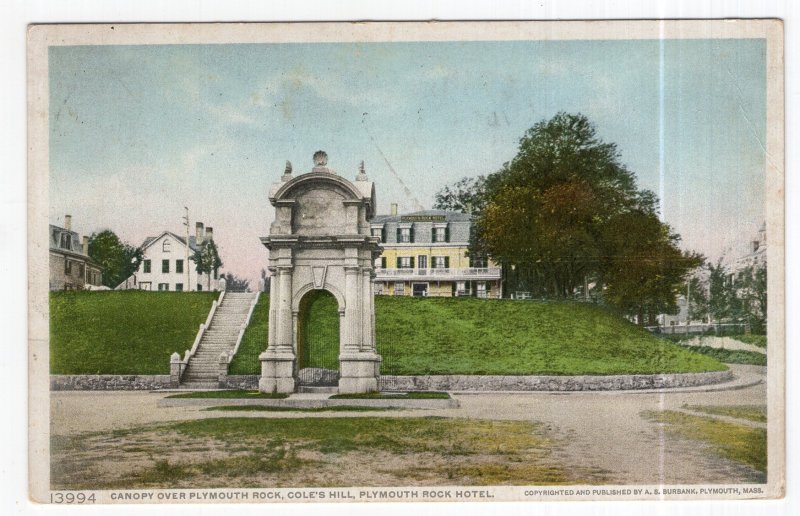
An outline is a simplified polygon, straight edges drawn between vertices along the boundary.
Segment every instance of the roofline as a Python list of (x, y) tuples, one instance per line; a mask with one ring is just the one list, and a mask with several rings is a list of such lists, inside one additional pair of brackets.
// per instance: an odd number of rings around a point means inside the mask
[[(142, 251), (146, 250), (165, 235), (168, 234), (175, 238), (180, 242), (184, 241), (183, 237), (181, 237), (169, 230), (165, 230), (156, 237), (147, 237), (140, 247), (141, 247)], [(187, 246), (191, 249), (192, 247), (188, 241), (186, 241), (185, 244)], [(150, 242), (145, 245), (146, 241), (152, 238)]]
[(57, 248), (50, 248), (49, 251), (56, 254), (60, 254), (67, 255), (80, 258), (92, 265), (102, 270), (105, 268), (87, 255), (82, 254), (74, 251)]

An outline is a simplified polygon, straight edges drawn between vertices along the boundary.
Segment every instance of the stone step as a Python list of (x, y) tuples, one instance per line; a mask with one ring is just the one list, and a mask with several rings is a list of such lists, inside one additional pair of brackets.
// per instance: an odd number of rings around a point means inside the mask
[(302, 393), (334, 393), (332, 394), (338, 393), (338, 386), (315, 386), (299, 385), (297, 388), (297, 392)]
[(186, 382), (181, 384), (179, 388), (189, 390), (212, 389), (219, 389), (219, 382), (209, 382), (195, 381), (193, 382)]

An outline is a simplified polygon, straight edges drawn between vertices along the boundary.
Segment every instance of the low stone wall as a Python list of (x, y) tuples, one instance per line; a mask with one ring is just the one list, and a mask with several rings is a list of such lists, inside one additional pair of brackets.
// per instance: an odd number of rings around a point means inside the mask
[[(646, 375), (572, 376), (511, 376), (489, 375), (433, 375), (401, 376), (385, 375), (380, 377), (379, 384), (381, 390), (414, 391), (589, 391), (635, 390), (690, 387), (714, 384), (732, 380), (733, 372), (729, 370), (717, 372)], [(51, 390), (157, 390), (170, 388), (170, 375), (50, 375)], [(249, 390), (258, 389), (260, 375), (227, 375), (222, 388)]]
[(593, 391), (636, 390), (689, 387), (720, 383), (734, 379), (731, 370), (717, 372), (646, 375), (569, 376), (511, 376), (489, 375), (455, 375), (381, 376), (379, 384), (381, 390), (415, 391)]
[(158, 390), (170, 387), (170, 375), (50, 375), (50, 390)]

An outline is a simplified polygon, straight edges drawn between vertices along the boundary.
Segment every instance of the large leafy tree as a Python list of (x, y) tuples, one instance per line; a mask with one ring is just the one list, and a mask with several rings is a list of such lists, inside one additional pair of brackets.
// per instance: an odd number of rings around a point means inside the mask
[(446, 194), (463, 192), (461, 204), (480, 205), (477, 221), (478, 237), (488, 254), (504, 265), (507, 290), (529, 290), (539, 296), (554, 298), (589, 297), (590, 284), (594, 299), (602, 299), (645, 322), (657, 314), (676, 310), (675, 296), (689, 271), (703, 262), (700, 255), (684, 252), (678, 247), (679, 239), (657, 216), (657, 198), (652, 192), (638, 188), (634, 175), (622, 164), (616, 146), (597, 137), (595, 128), (584, 115), (560, 113), (551, 119), (536, 123), (521, 139), (517, 155), (497, 172), (476, 183), (480, 200), (474, 201), (470, 183), (460, 182), (437, 198), (457, 206)]
[(93, 260), (103, 267), (102, 280), (103, 285), (113, 288), (120, 284), (137, 270), (143, 258), (142, 248), (136, 248), (124, 242), (111, 230), (105, 230), (98, 233), (92, 234), (89, 240), (88, 254)]
[(485, 187), (486, 177), (482, 175), (475, 177), (465, 177), (458, 181), (452, 185), (447, 185), (440, 189), (435, 195), (434, 209), (439, 209), (477, 215), (480, 214), (485, 204)]
[(767, 312), (767, 269), (765, 264), (747, 266), (736, 277), (737, 294), (740, 300), (740, 308), (741, 318), (746, 321), (754, 332), (761, 333), (766, 332)]
[(211, 275), (216, 272), (222, 267), (223, 263), (219, 255), (217, 247), (213, 239), (209, 241), (195, 251), (191, 259), (195, 264), (198, 274), (207, 274), (207, 289), (210, 290)]
[(721, 260), (716, 263), (709, 265), (709, 275), (708, 282), (709, 298), (708, 303), (709, 307), (709, 311), (713, 319), (719, 322), (728, 321), (733, 317), (735, 301), (735, 293), (733, 287), (732, 280)]
[[(486, 199), (485, 191), (486, 177), (481, 175), (476, 177), (465, 177), (453, 184), (444, 186), (436, 193), (433, 208), (438, 209), (458, 212), (472, 215), (477, 218), (485, 207)], [(473, 258), (486, 258), (487, 254), (484, 243), (476, 230), (476, 226), (472, 224), (469, 239), (468, 255)]]

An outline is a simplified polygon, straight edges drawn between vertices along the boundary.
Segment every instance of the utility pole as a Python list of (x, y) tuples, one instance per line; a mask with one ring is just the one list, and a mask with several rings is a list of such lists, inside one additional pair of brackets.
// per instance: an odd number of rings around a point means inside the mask
[(186, 238), (184, 268), (185, 273), (186, 277), (185, 284), (186, 286), (184, 290), (191, 291), (190, 277), (189, 268), (189, 225), (189, 214), (188, 207), (185, 206), (184, 209), (185, 210), (184, 221), (183, 223), (186, 228), (185, 234)]
[(688, 327), (690, 324), (691, 317), (690, 298), (690, 294), (691, 280), (694, 275), (690, 275), (687, 281), (687, 293), (686, 298), (687, 320), (687, 335), (688, 333)]

